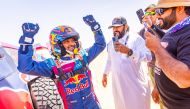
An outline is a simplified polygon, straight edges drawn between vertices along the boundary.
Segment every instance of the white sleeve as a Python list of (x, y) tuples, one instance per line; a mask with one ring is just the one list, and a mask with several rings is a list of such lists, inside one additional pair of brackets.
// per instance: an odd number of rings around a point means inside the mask
[(109, 54), (108, 55), (107, 60), (104, 72), (104, 74), (110, 75), (109, 74), (111, 70), (111, 58)]
[(143, 38), (139, 37), (135, 40), (134, 44), (134, 48), (132, 48), (133, 52), (134, 53), (130, 56), (128, 57), (134, 60), (135, 62), (148, 61), (148, 62), (152, 60), (152, 56), (150, 50), (146, 47), (145, 42), (145, 40)]
[(107, 47), (107, 51), (108, 55), (106, 64), (104, 72), (104, 74), (110, 75), (109, 74), (111, 70), (111, 57), (109, 51), (109, 47), (110, 43), (108, 43)]

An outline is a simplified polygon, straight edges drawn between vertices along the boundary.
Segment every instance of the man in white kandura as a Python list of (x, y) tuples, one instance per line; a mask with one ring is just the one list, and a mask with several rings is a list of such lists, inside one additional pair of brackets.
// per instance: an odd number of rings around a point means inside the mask
[(113, 40), (108, 43), (108, 56), (107, 63), (104, 74), (103, 75), (102, 83), (105, 88), (107, 84), (107, 77), (110, 71), (111, 73), (112, 71), (112, 84), (114, 100), (115, 105), (115, 109), (150, 109), (150, 90), (147, 77), (145, 73), (143, 71), (141, 67), (141, 62), (144, 61), (151, 61), (152, 57), (151, 56), (151, 52), (146, 48), (144, 39), (136, 33), (137, 34), (133, 34), (129, 33), (129, 27), (125, 18), (123, 17), (118, 17), (113, 19), (112, 24), (109, 28), (112, 28), (114, 37), (112, 38)]

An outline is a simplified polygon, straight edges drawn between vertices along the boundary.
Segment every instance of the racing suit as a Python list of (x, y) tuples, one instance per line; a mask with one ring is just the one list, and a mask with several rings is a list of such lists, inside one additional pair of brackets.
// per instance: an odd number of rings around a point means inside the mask
[[(33, 53), (32, 45), (28, 45), (28, 51), (25, 55), (20, 52), (21, 46), (18, 52), (18, 70), (26, 74), (30, 74), (40, 76), (53, 77), (57, 79), (54, 79), (56, 83), (60, 94), (64, 103), (64, 108), (67, 109), (100, 109), (100, 107), (98, 101), (94, 92), (92, 83), (91, 78), (91, 72), (89, 68), (88, 69), (88, 64), (104, 50), (106, 44), (105, 41), (104, 37), (101, 31), (97, 31), (96, 33), (95, 31), (95, 42), (92, 47), (88, 49), (82, 50), (79, 51), (79, 56), (73, 59), (72, 59), (68, 57), (61, 57), (60, 59), (56, 60), (53, 58), (49, 58), (44, 61), (40, 62), (37, 62), (32, 59)], [(80, 57), (82, 58), (77, 58)]]

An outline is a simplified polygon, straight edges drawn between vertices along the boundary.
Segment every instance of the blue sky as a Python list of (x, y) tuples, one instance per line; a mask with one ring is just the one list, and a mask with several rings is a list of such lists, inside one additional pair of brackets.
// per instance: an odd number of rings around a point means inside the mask
[(0, 41), (6, 42), (11, 44), (18, 45), (18, 41), (20, 36), (22, 35), (22, 31), (21, 26), (24, 22), (28, 22), (39, 23), (40, 29), (38, 33), (35, 37), (35, 43), (40, 43), (43, 45), (49, 41), (49, 34), (51, 30), (55, 27), (59, 25), (69, 25), (79, 32), (80, 36), (80, 40), (82, 41), (84, 47), (89, 46), (93, 43), (94, 39), (93, 40), (93, 35), (89, 27), (83, 22), (82, 17), (91, 13), (100, 24), (104, 33), (107, 43), (111, 39), (112, 35), (112, 30), (106, 29), (111, 23), (113, 18), (117, 16), (122, 16), (126, 18), (128, 23), (131, 28), (131, 31), (138, 31), (142, 25), (140, 24), (136, 15), (136, 11), (140, 8), (144, 9), (148, 5), (153, 3), (157, 3), (157, 0), (2, 0), (0, 10), (1, 15), (0, 26)]

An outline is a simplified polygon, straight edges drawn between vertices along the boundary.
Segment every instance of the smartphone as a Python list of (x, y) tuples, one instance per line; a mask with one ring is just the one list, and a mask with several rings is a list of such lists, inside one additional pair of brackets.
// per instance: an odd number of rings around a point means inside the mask
[(114, 42), (115, 43), (116, 41), (117, 43), (119, 39), (118, 36), (114, 36), (113, 38), (112, 36), (112, 39), (115, 51), (117, 52), (115, 48)]
[(140, 9), (136, 11), (136, 13), (138, 17), (141, 24), (142, 24), (142, 20), (144, 15), (144, 13), (142, 9)]
[(117, 36), (113, 36), (115, 37), (112, 37), (112, 41), (114, 42), (118, 42), (118, 38), (119, 39)]

